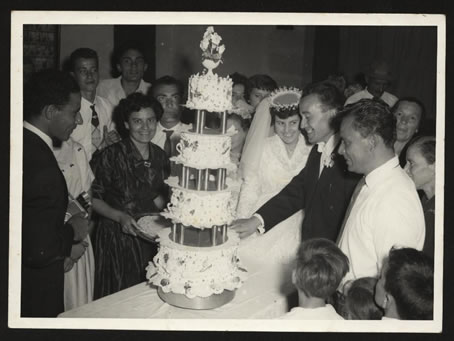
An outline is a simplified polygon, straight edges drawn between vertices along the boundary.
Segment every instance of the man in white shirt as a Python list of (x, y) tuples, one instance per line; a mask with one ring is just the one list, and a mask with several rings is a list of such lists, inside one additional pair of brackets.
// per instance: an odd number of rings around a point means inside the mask
[(183, 96), (183, 86), (181, 82), (170, 76), (163, 76), (156, 81), (151, 90), (151, 95), (159, 101), (163, 108), (163, 114), (157, 125), (156, 133), (151, 142), (152, 142), (160, 147), (166, 152), (169, 157), (176, 155), (176, 145), (179, 141), (181, 132), (185, 132), (192, 128), (192, 124), (185, 124), (181, 122), (182, 105), (181, 104)]
[(114, 130), (114, 126), (112, 122), (112, 112), (113, 108), (108, 100), (97, 95), (96, 89), (99, 81), (98, 66), (98, 55), (94, 50), (87, 48), (78, 48), (71, 54), (70, 59), (71, 73), (80, 87), (81, 95), (81, 104), (80, 113), (84, 122), (76, 128), (71, 136), (73, 140), (80, 143), (84, 148), (90, 161), (94, 152), (120, 140), (118, 133)]
[(356, 102), (362, 99), (366, 99), (379, 98), (389, 105), (391, 108), (397, 102), (398, 98), (389, 92), (385, 91), (389, 86), (393, 78), (388, 65), (385, 61), (374, 61), (370, 66), (369, 71), (366, 76), (367, 86), (364, 90), (359, 91), (351, 96), (346, 100), (345, 105), (351, 104)]
[(350, 261), (350, 270), (344, 279), (344, 283), (349, 280), (369, 276), (375, 277), (379, 273), (383, 258), (387, 256), (390, 249), (394, 246), (403, 246), (415, 248), (421, 250), (424, 242), (425, 234), (425, 226), (422, 208), (414, 185), (404, 170), (399, 166), (399, 162), (394, 153), (395, 126), (396, 121), (386, 104), (378, 100), (363, 99), (345, 111), (340, 130), (340, 135), (342, 140), (339, 152), (345, 158), (349, 171), (365, 175), (354, 192), (342, 226), (338, 243), (341, 249), (348, 257)]
[(99, 95), (108, 99), (114, 107), (117, 106), (120, 100), (135, 92), (140, 92), (146, 95), (151, 85), (151, 84), (143, 80), (144, 74), (148, 67), (142, 47), (136, 41), (128, 41), (120, 47), (116, 53), (116, 67), (121, 76), (117, 78), (103, 80), (99, 83), (98, 90)]

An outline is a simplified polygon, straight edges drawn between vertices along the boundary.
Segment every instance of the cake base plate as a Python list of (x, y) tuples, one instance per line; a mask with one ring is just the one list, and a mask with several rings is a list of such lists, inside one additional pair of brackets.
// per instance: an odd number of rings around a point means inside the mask
[(182, 294), (168, 293), (163, 292), (159, 286), (158, 290), (158, 294), (161, 299), (167, 303), (174, 306), (187, 309), (200, 310), (204, 310), (213, 309), (224, 305), (232, 300), (235, 295), (235, 291), (225, 290), (220, 294), (214, 294), (208, 297), (204, 298), (201, 297), (189, 298)]

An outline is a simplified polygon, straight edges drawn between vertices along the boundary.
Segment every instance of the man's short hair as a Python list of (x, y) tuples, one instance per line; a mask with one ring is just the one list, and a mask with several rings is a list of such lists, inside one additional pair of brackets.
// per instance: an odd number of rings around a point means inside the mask
[(156, 97), (155, 94), (155, 90), (160, 86), (167, 86), (172, 85), (176, 86), (178, 92), (181, 97), (183, 97), (184, 93), (184, 87), (183, 83), (179, 80), (169, 75), (166, 75), (154, 81), (152, 86), (150, 89), (149, 93), (152, 97)]
[(258, 74), (250, 77), (249, 79), (250, 87), (250, 91), (254, 88), (261, 90), (269, 91), (271, 92), (278, 88), (277, 84), (275, 80), (269, 76), (264, 74)]
[(363, 138), (367, 137), (373, 134), (375, 134), (381, 137), (385, 145), (389, 148), (393, 148), (396, 137), (396, 119), (391, 112), (389, 107), (385, 102), (380, 99), (361, 99), (360, 101), (346, 106), (341, 115), (342, 119), (348, 116), (353, 117), (353, 128), (360, 133)]
[(388, 257), (388, 264), (385, 275), (385, 283), (384, 287), (385, 291), (393, 296), (399, 317), (404, 320), (428, 320), (433, 319), (433, 289), (434, 285), (433, 266), (433, 260), (422, 252), (412, 248), (394, 248), (390, 250)]
[(321, 238), (314, 238), (302, 242), (297, 253), (296, 266), (294, 276), (294, 283), (297, 289), (303, 292), (307, 297), (327, 298), (331, 296), (337, 289), (342, 279), (349, 270), (349, 261), (346, 255), (330, 240)]
[(330, 124), (333, 130), (337, 132), (340, 127), (340, 121), (338, 118), (338, 113), (342, 110), (345, 99), (343, 95), (340, 91), (335, 85), (328, 81), (322, 81), (309, 84), (304, 88), (302, 98), (315, 93), (318, 97), (325, 111), (330, 110), (335, 110), (335, 114), (330, 120)]
[(70, 71), (75, 72), (75, 67), (77, 60), (82, 58), (85, 59), (94, 59), (96, 62), (97, 67), (99, 65), (99, 61), (97, 53), (95, 50), (88, 48), (78, 48), (71, 53), (70, 58), (70, 64), (69, 62)]
[(419, 119), (418, 129), (425, 124), (424, 123), (424, 122), (426, 118), (426, 110), (424, 104), (418, 99), (414, 97), (405, 97), (398, 99), (398, 100), (393, 106), (390, 111), (394, 114), (398, 108), (399, 104), (403, 102), (407, 102), (416, 104), (420, 109), (421, 113), (420, 120)]
[(24, 87), (24, 119), (28, 119), (39, 116), (46, 105), (52, 105), (61, 106), (65, 105), (69, 102), (71, 94), (80, 92), (80, 88), (74, 78), (69, 73), (51, 69), (35, 72)]
[(141, 53), (147, 64), (147, 59), (144, 51), (145, 51), (142, 43), (138, 41), (134, 40), (129, 40), (127, 41), (126, 41), (121, 45), (114, 51), (114, 58), (115, 64), (120, 64), (121, 60), (121, 59), (125, 53), (129, 50), (135, 50)]

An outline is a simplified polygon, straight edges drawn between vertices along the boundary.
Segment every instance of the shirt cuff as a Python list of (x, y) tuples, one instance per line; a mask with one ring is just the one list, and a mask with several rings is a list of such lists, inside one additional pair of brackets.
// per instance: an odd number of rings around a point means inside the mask
[(257, 232), (258, 230), (259, 234), (261, 234), (265, 233), (264, 224), (265, 226), (264, 221), (260, 214), (257, 213), (253, 214), (253, 217), (255, 217), (259, 219), (260, 223), (260, 224), (257, 228)]

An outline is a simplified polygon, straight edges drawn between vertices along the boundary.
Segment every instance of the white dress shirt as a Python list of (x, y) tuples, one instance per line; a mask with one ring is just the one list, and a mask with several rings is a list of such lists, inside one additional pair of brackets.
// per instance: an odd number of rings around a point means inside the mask
[(413, 182), (399, 164), (398, 158), (394, 157), (368, 174), (365, 178), (365, 184), (360, 191), (347, 219), (343, 233), (339, 241), (339, 246), (349, 259), (350, 263), (350, 270), (344, 278), (343, 283), (349, 280), (369, 276), (377, 276), (381, 268), (383, 258), (387, 256), (393, 246), (402, 246), (414, 248), (421, 250), (423, 246), (425, 235), (425, 225), (422, 207)]
[[(360, 91), (356, 93), (351, 96), (346, 100), (345, 105), (355, 103), (362, 99), (372, 99), (373, 95), (366, 89)], [(392, 94), (385, 91), (381, 96), (380, 99), (381, 99), (391, 107), (395, 106), (394, 105), (398, 100), (398, 98)]]
[(108, 100), (97, 95), (95, 98), (94, 103), (92, 103), (82, 97), (81, 100), (81, 104), (80, 113), (84, 122), (77, 126), (71, 135), (71, 138), (82, 145), (86, 152), (89, 161), (95, 151), (92, 142), (92, 127), (91, 123), (92, 115), (91, 105), (95, 104), (95, 110), (97, 113), (99, 121), (99, 128), (102, 140), (104, 137), (104, 126), (106, 126), (108, 131), (114, 130), (114, 126), (112, 122), (112, 113), (113, 107)]
[(166, 128), (162, 126), (160, 122), (158, 122), (157, 125), (156, 132), (154, 136), (151, 141), (153, 143), (160, 147), (162, 149), (164, 149), (164, 145), (166, 140), (166, 134), (163, 130), (173, 130), (173, 132), (170, 138), (173, 141), (178, 140), (182, 131), (183, 132), (190, 130), (193, 126), (190, 124), (185, 124), (181, 122), (180, 122), (173, 127), (171, 128)]
[(337, 313), (332, 305), (327, 304), (323, 307), (313, 308), (308, 308), (296, 307), (292, 308), (289, 312), (279, 318), (279, 319), (298, 320), (344, 320), (344, 318)]
[[(107, 98), (114, 107), (117, 106), (120, 100), (127, 97), (125, 92), (121, 84), (121, 75), (120, 77), (111, 79), (101, 80), (98, 85), (97, 90), (97, 94), (102, 97)], [(141, 79), (138, 89), (135, 91), (142, 93), (146, 95), (151, 84)]]
[(50, 148), (51, 152), (53, 150), (53, 146), (52, 139), (46, 134), (39, 129), (28, 122), (26, 121), (23, 122), (23, 127), (39, 136), (46, 144)]

